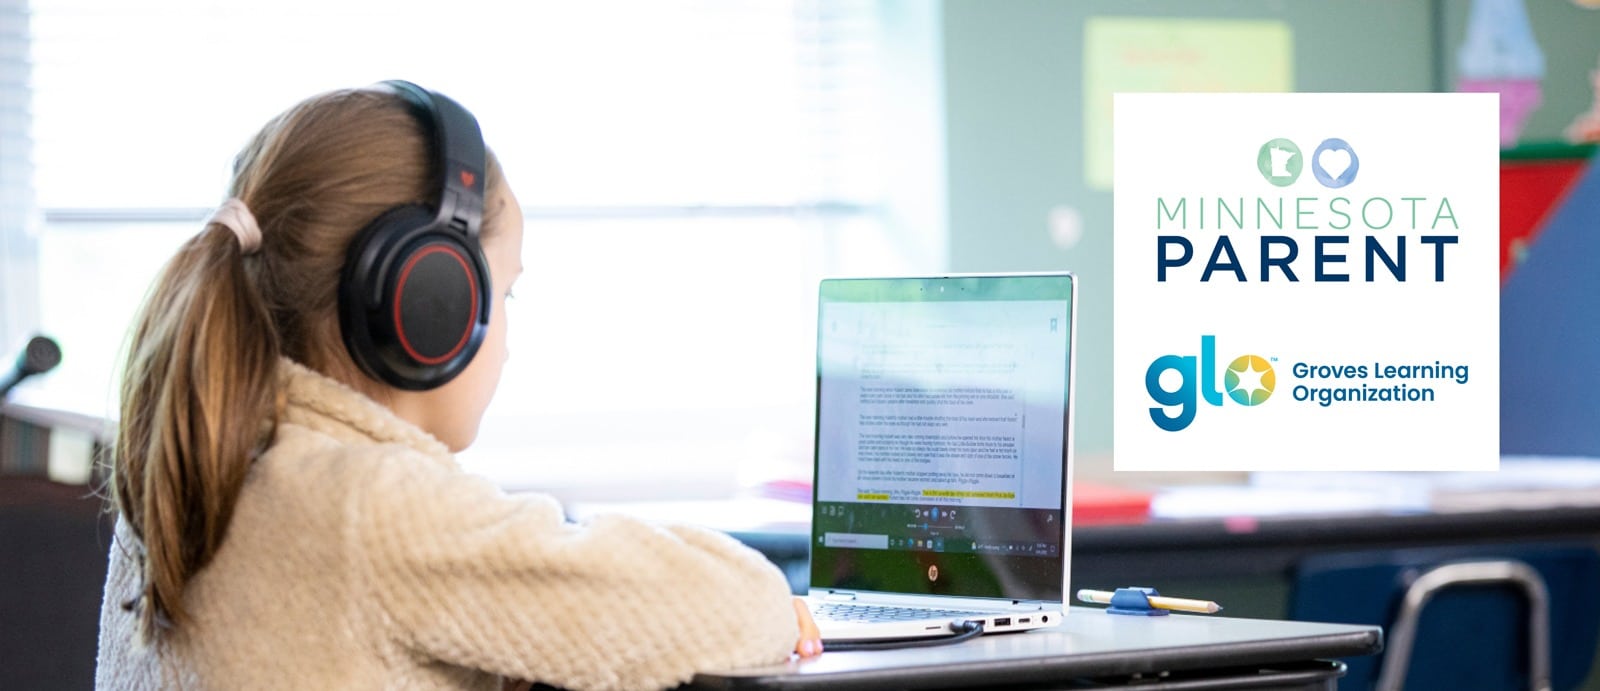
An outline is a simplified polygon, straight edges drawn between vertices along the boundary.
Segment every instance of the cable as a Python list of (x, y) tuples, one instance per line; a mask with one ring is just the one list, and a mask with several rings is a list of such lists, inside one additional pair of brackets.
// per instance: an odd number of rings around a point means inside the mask
[(968, 640), (984, 633), (984, 625), (982, 621), (964, 620), (951, 621), (950, 628), (956, 635), (946, 637), (872, 642), (840, 642), (823, 644), (825, 651), (839, 652), (852, 651), (867, 651), (931, 647), (953, 644)]

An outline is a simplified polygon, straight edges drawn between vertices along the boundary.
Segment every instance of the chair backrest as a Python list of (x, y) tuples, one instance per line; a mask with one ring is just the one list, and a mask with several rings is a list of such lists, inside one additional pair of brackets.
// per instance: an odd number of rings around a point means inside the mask
[[(1407, 589), (1422, 575), (1444, 564), (1510, 559), (1529, 565), (1542, 579), (1550, 602), (1551, 688), (1560, 691), (1577, 688), (1587, 677), (1600, 636), (1600, 551), (1591, 544), (1508, 544), (1355, 552), (1321, 555), (1303, 560), (1294, 573), (1289, 614), (1293, 619), (1381, 625), (1390, 636)], [(1471, 584), (1438, 589), (1419, 613), (1403, 688), (1413, 691), (1436, 689), (1527, 689), (1530, 670), (1529, 601), (1523, 589), (1509, 582), (1501, 584)], [(1345, 659), (1350, 669), (1340, 684), (1341, 691), (1367, 691), (1377, 687), (1382, 657)]]

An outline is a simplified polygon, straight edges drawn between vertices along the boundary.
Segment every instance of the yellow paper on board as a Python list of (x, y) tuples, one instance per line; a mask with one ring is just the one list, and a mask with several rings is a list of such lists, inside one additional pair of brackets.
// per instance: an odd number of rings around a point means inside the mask
[[(1112, 94), (1119, 92), (1288, 92), (1293, 90), (1292, 32), (1285, 22), (1268, 20), (1236, 20), (1100, 17), (1087, 19), (1084, 32), (1084, 148), (1085, 182), (1091, 189), (1110, 190), (1112, 182)], [(1175, 126), (1181, 125), (1181, 114), (1175, 114)]]

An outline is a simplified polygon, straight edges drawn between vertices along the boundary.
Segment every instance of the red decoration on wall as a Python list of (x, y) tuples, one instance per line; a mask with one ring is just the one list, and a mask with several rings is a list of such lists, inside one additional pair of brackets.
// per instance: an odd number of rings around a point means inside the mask
[(1541, 226), (1549, 212), (1556, 208), (1588, 163), (1583, 159), (1541, 161), (1511, 161), (1502, 163), (1500, 176), (1501, 234), (1500, 243), (1501, 277), (1503, 284), (1519, 262), (1522, 252), (1536, 240)]

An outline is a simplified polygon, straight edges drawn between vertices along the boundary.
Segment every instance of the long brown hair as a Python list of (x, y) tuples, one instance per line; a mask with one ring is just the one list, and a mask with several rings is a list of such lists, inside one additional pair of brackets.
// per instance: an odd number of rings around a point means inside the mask
[[(421, 125), (396, 95), (375, 89), (329, 92), (304, 101), (269, 122), (237, 156), (230, 192), (252, 211), (263, 234), (260, 250), (246, 255), (231, 230), (213, 222), (185, 243), (162, 270), (131, 330), (121, 392), (121, 416), (110, 476), (112, 502), (139, 540), (143, 584), (137, 606), (141, 639), (154, 640), (162, 629), (182, 626), (189, 619), (182, 598), (185, 585), (219, 550), (251, 462), (271, 444), (282, 405), (277, 362), (284, 356), (377, 397), (383, 389), (362, 376), (343, 348), (337, 317), (337, 285), (349, 243), (363, 226), (393, 205), (433, 201), (435, 175)], [(501, 194), (500, 168), (491, 152), (484, 180), (491, 195)], [(490, 236), (500, 204), (488, 203), (482, 233)]]

